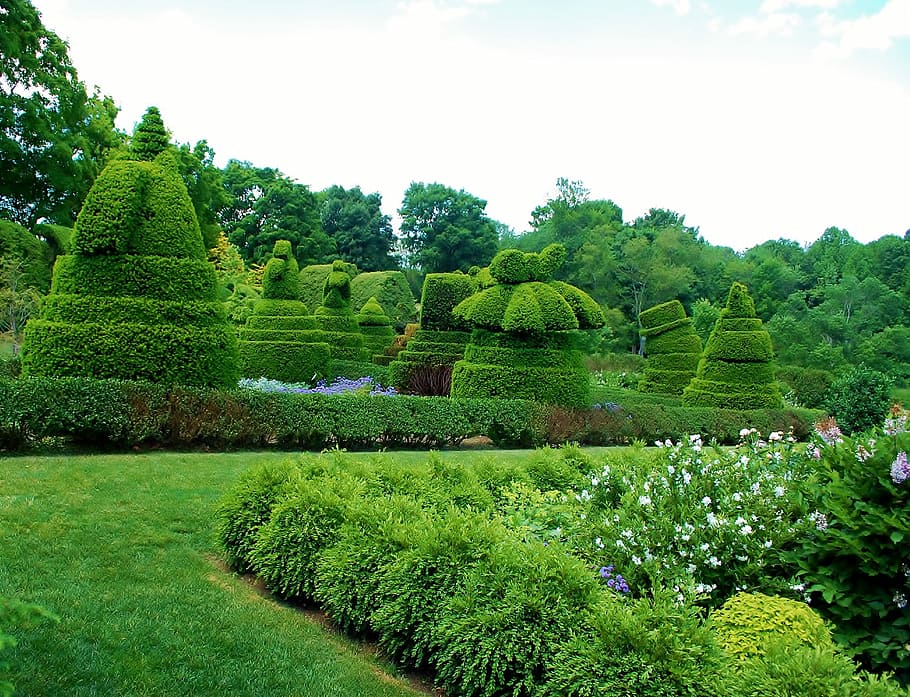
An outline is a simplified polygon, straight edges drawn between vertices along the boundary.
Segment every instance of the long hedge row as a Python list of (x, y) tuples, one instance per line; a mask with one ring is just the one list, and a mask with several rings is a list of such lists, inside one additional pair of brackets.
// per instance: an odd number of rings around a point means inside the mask
[(219, 449), (277, 447), (318, 450), (334, 446), (367, 449), (390, 447), (447, 447), (477, 435), (489, 436), (498, 446), (527, 446), (573, 442), (592, 445), (610, 445), (678, 438), (680, 434), (697, 433), (722, 443), (737, 443), (741, 428), (752, 427), (765, 434), (773, 431), (792, 432), (796, 438), (805, 439), (820, 412), (802, 409), (740, 411), (669, 406), (642, 399), (595, 405), (593, 409), (574, 410), (519, 400), (429, 397), (302, 394), (167, 386), (141, 382), (79, 378), (0, 378), (0, 450), (16, 451), (47, 438), (62, 438), (73, 442), (116, 448), (155, 446), (178, 448), (210, 447)]

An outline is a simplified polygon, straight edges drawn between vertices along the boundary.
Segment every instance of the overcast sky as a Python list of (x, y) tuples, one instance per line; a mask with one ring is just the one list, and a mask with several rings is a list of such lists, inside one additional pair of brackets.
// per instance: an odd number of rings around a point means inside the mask
[(410, 181), (438, 182), (488, 200), (487, 214), (520, 232), (527, 229), (531, 211), (553, 193), (557, 177), (583, 181), (594, 198), (613, 199), (629, 222), (654, 206), (678, 211), (710, 242), (742, 249), (779, 236), (809, 243), (834, 224), (863, 242), (910, 229), (910, 0), (197, 0), (34, 0), (46, 25), (70, 43), (70, 54), (82, 80), (114, 98), (121, 110), (118, 126), (130, 131), (149, 105), (157, 105), (177, 142), (209, 141), (219, 166), (232, 158), (277, 168), (315, 191), (334, 184), (382, 193), (384, 211), (394, 214)]

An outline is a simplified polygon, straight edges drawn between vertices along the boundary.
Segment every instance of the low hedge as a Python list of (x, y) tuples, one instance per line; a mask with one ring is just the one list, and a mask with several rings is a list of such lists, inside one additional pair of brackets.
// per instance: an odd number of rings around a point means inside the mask
[[(301, 343), (296, 340), (283, 341), (279, 338), (274, 337), (268, 331), (256, 332), (263, 340), (245, 340), (240, 342), (239, 347), (241, 376), (252, 378), (266, 377), (289, 383), (305, 382), (310, 384), (329, 375), (330, 371), (331, 353), (328, 343)], [(282, 334), (293, 334), (291, 331)]]
[(277, 447), (320, 450), (324, 448), (442, 447), (456, 445), (470, 436), (488, 435), (501, 445), (529, 445), (542, 439), (531, 430), (542, 421), (540, 406), (518, 400), (423, 398), (404, 396), (373, 396), (282, 393), (266, 393), (253, 390), (170, 387), (153, 383), (85, 378), (1, 378), (0, 383), (0, 449), (19, 450), (49, 438), (62, 438), (78, 443), (117, 448), (148, 446), (175, 448), (210, 447), (219, 449)]

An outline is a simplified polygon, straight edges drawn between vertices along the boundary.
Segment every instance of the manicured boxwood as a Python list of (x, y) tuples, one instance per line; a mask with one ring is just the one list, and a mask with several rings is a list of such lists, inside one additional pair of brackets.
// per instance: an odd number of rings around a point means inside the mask
[(373, 271), (353, 275), (351, 283), (351, 304), (355, 311), (359, 312), (371, 297), (375, 297), (391, 321), (393, 327), (400, 333), (409, 322), (416, 322), (418, 314), (417, 306), (406, 277), (402, 271)]
[[(327, 343), (309, 341), (305, 343), (294, 336), (294, 332), (273, 332), (263, 331), (257, 333), (259, 340), (244, 339), (239, 344), (241, 370), (244, 377), (256, 378), (265, 377), (284, 382), (312, 384), (330, 374), (331, 350)], [(293, 340), (285, 341), (276, 338), (276, 334), (292, 335)]]
[(314, 312), (317, 327), (323, 332), (324, 340), (330, 346), (333, 359), (346, 360), (368, 360), (369, 356), (365, 355), (362, 335), (350, 302), (351, 292), (351, 278), (344, 262), (337, 260), (332, 264), (332, 269), (326, 277), (323, 289), (323, 301)]
[(677, 299), (645, 310), (639, 316), (641, 327), (640, 333), (645, 339), (645, 352), (647, 361), (643, 376), (637, 385), (640, 391), (645, 392), (680, 395), (695, 375), (701, 352), (701, 343), (682, 305)]
[[(560, 245), (550, 245), (539, 253), (526, 253), (515, 250), (505, 250), (496, 256), (490, 266), (490, 275), (497, 283), (484, 288), (460, 303), (452, 312), (476, 326), (470, 343), (487, 350), (469, 353), (453, 367), (451, 395), (455, 397), (518, 397), (578, 409), (590, 403), (590, 380), (580, 352), (572, 348), (572, 330), (597, 328), (604, 323), (603, 313), (593, 300), (574, 287), (550, 280), (553, 272), (565, 259), (565, 249)], [(554, 351), (566, 354), (560, 361), (552, 361)]]
[[(333, 269), (333, 264), (307, 265), (300, 270), (298, 278), (299, 299), (310, 308), (315, 308), (322, 304), (324, 296), (324, 288), (326, 280)], [(356, 265), (348, 262), (343, 262), (345, 271), (353, 278), (359, 274)]]
[(371, 358), (375, 355), (381, 355), (388, 346), (390, 346), (395, 336), (395, 331), (391, 325), (391, 320), (375, 297), (371, 297), (361, 308), (356, 317), (363, 338), (365, 354)]
[(476, 291), (477, 287), (475, 280), (470, 276), (460, 273), (429, 273), (426, 277), (422, 288), (420, 318), (421, 328), (425, 330), (448, 331), (470, 331), (470, 325), (452, 314), (453, 308)]
[(754, 305), (746, 287), (740, 283), (734, 283), (730, 290), (726, 306), (722, 311), (706, 344), (702, 360), (695, 376), (683, 392), (684, 405), (737, 409), (775, 409), (781, 407), (782, 401), (777, 383), (774, 378), (773, 351), (770, 335), (760, 326), (760, 320), (755, 316)]
[(41, 318), (51, 322), (75, 324), (97, 324), (110, 322), (152, 325), (162, 325), (186, 323), (199, 328), (224, 326), (227, 318), (222, 304), (200, 301), (179, 301), (132, 297), (110, 297), (60, 294), (51, 294), (42, 301)]
[(23, 275), (22, 281), (25, 285), (36, 289), (41, 293), (47, 293), (51, 280), (51, 272), (50, 263), (51, 251), (48, 244), (38, 239), (36, 235), (17, 223), (6, 220), (0, 220), (0, 258), (17, 260), (21, 262)]
[[(418, 329), (408, 342), (405, 349), (399, 352), (389, 366), (390, 381), (400, 393), (445, 396), (450, 393), (452, 367), (463, 357), (465, 348), (471, 335), (467, 332), (451, 330), (432, 330)], [(429, 372), (429, 377), (438, 376), (438, 380), (427, 379)]]

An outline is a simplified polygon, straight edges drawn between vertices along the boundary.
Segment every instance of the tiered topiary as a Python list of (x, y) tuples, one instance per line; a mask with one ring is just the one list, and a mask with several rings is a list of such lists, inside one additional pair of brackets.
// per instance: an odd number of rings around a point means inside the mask
[(488, 270), (497, 283), (480, 291), (457, 305), (453, 312), (475, 326), (463, 360), (456, 363), (452, 374), (452, 397), (494, 397), (527, 399), (574, 408), (584, 408), (590, 405), (590, 380), (581, 352), (574, 348), (574, 330), (598, 328), (604, 324), (603, 312), (596, 302), (581, 290), (563, 282), (551, 280), (554, 273), (563, 263), (566, 254), (564, 246), (553, 244), (539, 253), (526, 253), (512, 249), (497, 253)]
[(329, 372), (330, 354), (329, 345), (322, 340), (322, 333), (317, 330), (316, 321), (304, 304), (298, 300), (298, 266), (289, 241), (280, 240), (275, 243), (273, 255), (264, 269), (262, 298), (255, 302), (252, 315), (240, 333), (241, 372), (243, 376), (253, 378), (264, 377), (291, 383), (311, 383), (315, 379), (327, 376)]
[(402, 331), (407, 324), (417, 320), (417, 306), (406, 277), (402, 271), (375, 271), (359, 273), (353, 276), (351, 283), (351, 306), (358, 312), (370, 298), (375, 297), (392, 323), (393, 328), (397, 331)]
[(686, 316), (684, 307), (680, 301), (674, 300), (650, 308), (639, 314), (641, 336), (645, 337), (645, 351), (647, 362), (642, 380), (638, 383), (638, 390), (644, 392), (680, 395), (696, 373), (702, 349), (701, 340), (693, 329), (691, 319)]
[(782, 399), (775, 379), (771, 338), (755, 313), (754, 304), (745, 285), (735, 282), (730, 290), (726, 307), (722, 311), (707, 342), (695, 376), (683, 392), (684, 405), (734, 409), (778, 408), (782, 406)]
[(23, 353), (23, 371), (29, 375), (137, 379), (169, 384), (234, 386), (239, 377), (236, 335), (217, 300), (215, 268), (208, 262), (196, 215), (168, 144), (168, 137), (156, 109), (150, 109), (134, 136), (133, 159), (114, 160), (100, 174), (90, 190), (76, 222), (71, 243), (71, 253), (57, 258), (50, 294), (42, 306), (41, 315), (26, 326)]
[(351, 278), (346, 267), (351, 266), (337, 259), (332, 266), (332, 270), (326, 277), (323, 288), (323, 302), (314, 312), (317, 328), (323, 332), (323, 340), (329, 344), (333, 360), (358, 361), (364, 360), (364, 344), (356, 316), (351, 307)]
[(395, 331), (391, 325), (391, 321), (376, 298), (372, 296), (363, 306), (357, 316), (357, 321), (363, 335), (365, 353), (370, 356), (374, 363), (386, 365), (391, 361), (391, 357), (384, 353), (385, 349), (391, 345), (395, 338)]
[(406, 348), (398, 353), (396, 359), (390, 365), (390, 380), (399, 392), (426, 395), (448, 395), (450, 391), (452, 370), (455, 363), (463, 358), (465, 349), (470, 337), (470, 325), (452, 313), (453, 308), (477, 290), (477, 285), (472, 277), (459, 272), (451, 273), (431, 273), (426, 276), (422, 290), (420, 328), (408, 342)]

